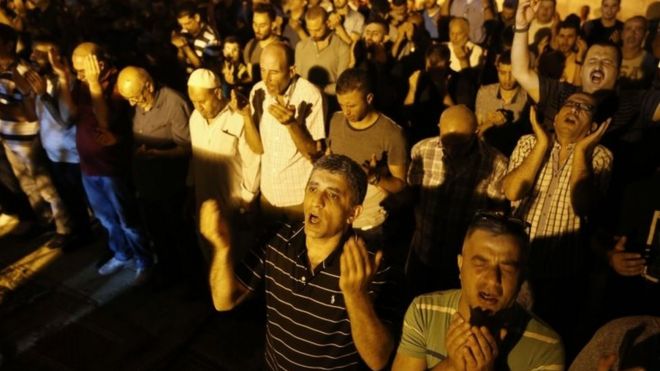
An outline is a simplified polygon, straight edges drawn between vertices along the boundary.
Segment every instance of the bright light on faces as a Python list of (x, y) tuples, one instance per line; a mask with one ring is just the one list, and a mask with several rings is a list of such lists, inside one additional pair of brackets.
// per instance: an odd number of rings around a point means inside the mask
[(601, 8), (602, 18), (606, 20), (611, 21), (615, 20), (620, 8), (619, 5), (620, 0), (603, 0), (601, 4)]
[(556, 13), (555, 8), (556, 5), (554, 1), (550, 0), (542, 0), (537, 11), (536, 15), (538, 22), (543, 24), (551, 22), (553, 17)]
[(193, 87), (188, 86), (188, 95), (194, 107), (205, 119), (209, 120), (215, 118), (219, 113), (222, 106), (222, 101), (220, 97), (220, 88), (212, 89)]
[(379, 23), (369, 23), (364, 29), (363, 34), (363, 38), (368, 45), (379, 45), (383, 44), (386, 40), (387, 31), (383, 25)]
[(557, 39), (557, 44), (559, 51), (566, 55), (570, 54), (573, 51), (577, 41), (577, 31), (573, 28), (560, 28), (560, 29), (556, 37)]
[(192, 35), (196, 35), (201, 29), (201, 23), (199, 14), (192, 17), (188, 16), (184, 16), (177, 19), (177, 21), (181, 27), (181, 28), (185, 30)]
[(306, 18), (306, 24), (307, 30), (311, 39), (315, 41), (322, 41), (327, 37), (329, 29), (326, 24), (326, 20), (321, 17), (317, 17), (313, 18)]
[(235, 43), (225, 42), (223, 46), (223, 56), (227, 59), (233, 62), (238, 62), (240, 59), (240, 48), (238, 43)]
[(365, 118), (369, 112), (370, 108), (370, 102), (372, 95), (370, 94), (365, 94), (357, 89), (352, 91), (346, 92), (341, 94), (337, 94), (337, 99), (344, 115), (349, 122), (358, 122)]
[(511, 64), (504, 64), (498, 63), (497, 66), (498, 78), (499, 84), (501, 89), (508, 91), (513, 90), (518, 86), (517, 82), (513, 76)]
[(351, 205), (352, 194), (348, 183), (342, 174), (336, 173), (321, 169), (317, 169), (312, 172), (305, 191), (303, 207), (305, 222), (305, 234), (309, 237), (317, 239), (326, 239), (341, 235), (359, 213), (360, 207)]
[(253, 30), (255, 35), (255, 39), (259, 41), (268, 39), (272, 33), (272, 21), (267, 13), (257, 13), (259, 12), (253, 14)]
[(617, 52), (613, 47), (598, 45), (594, 45), (587, 50), (581, 71), (581, 75), (583, 86), (583, 92), (592, 93), (601, 89), (612, 90), (616, 83), (618, 77), (619, 69), (617, 58)]
[(591, 96), (584, 94), (577, 93), (572, 95), (568, 98), (555, 117), (554, 126), (557, 135), (560, 140), (569, 143), (575, 143), (589, 134), (592, 128), (592, 121), (595, 108), (595, 101)]
[(495, 313), (512, 306), (515, 302), (519, 289), (522, 277), (521, 256), (519, 241), (513, 236), (504, 234), (498, 235), (484, 229), (475, 229), (464, 242), (462, 252), (458, 259), (462, 294), (460, 300), (470, 308), (480, 308)]

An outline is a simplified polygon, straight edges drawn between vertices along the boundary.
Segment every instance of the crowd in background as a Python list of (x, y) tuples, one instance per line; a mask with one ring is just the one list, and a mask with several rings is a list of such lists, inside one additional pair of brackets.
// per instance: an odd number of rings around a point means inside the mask
[(598, 370), (660, 367), (660, 221), (660, 102), (658, 64), (660, 57), (660, 15), (653, 6), (628, 19), (619, 19), (620, 0), (602, 0), (597, 19), (585, 4), (579, 14), (558, 14), (556, 0), (504, 0), (501, 6), (490, 0), (215, 0), (203, 1), (1, 0), (0, 15), (0, 226), (17, 219), (13, 233), (32, 237), (48, 233), (48, 247), (69, 252), (98, 240), (97, 230), (106, 231), (111, 258), (98, 266), (100, 276), (134, 268), (136, 284), (158, 276), (171, 281), (207, 279), (217, 310), (232, 309), (252, 293), (265, 291), (268, 318), (265, 363), (271, 369), (337, 368), (452, 369), (557, 369)]

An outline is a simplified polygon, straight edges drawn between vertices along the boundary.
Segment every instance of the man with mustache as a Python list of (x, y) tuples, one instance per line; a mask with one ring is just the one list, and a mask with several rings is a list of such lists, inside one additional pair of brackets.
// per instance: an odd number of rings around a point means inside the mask
[[(538, 0), (522, 0), (519, 5), (516, 16), (516, 23), (512, 51), (512, 67), (514, 76), (533, 100), (539, 104), (538, 111), (545, 127), (551, 128), (554, 117), (568, 96), (577, 91), (593, 93), (599, 90), (615, 91), (622, 57), (621, 52), (615, 44), (607, 43), (596, 43), (590, 46), (585, 55), (580, 75), (582, 83), (581, 87), (542, 77), (529, 66), (529, 51), (527, 43), (527, 35), (531, 21), (535, 18), (535, 10), (539, 5)], [(617, 112), (614, 116), (606, 140), (615, 142), (622, 141), (628, 143), (638, 141), (641, 133), (649, 123), (660, 119), (660, 93), (654, 90), (639, 90), (619, 89), (618, 94), (619, 99)], [(632, 125), (639, 118), (640, 126)]]
[(529, 241), (524, 222), (495, 213), (478, 212), (474, 217), (467, 231), (458, 260), (461, 282), (461, 289), (430, 293), (415, 297), (405, 316), (401, 340), (392, 369), (396, 371), (449, 370), (562, 370), (564, 365), (564, 353), (559, 336), (550, 328), (518, 304), (516, 300), (526, 272), (529, 249)]
[[(508, 174), (503, 179), (504, 194), (512, 203), (515, 214), (530, 223), (531, 250), (529, 278), (535, 298), (534, 310), (567, 340), (576, 340), (574, 331), (577, 326), (575, 308), (580, 308), (584, 297), (585, 272), (584, 265), (588, 257), (585, 223), (603, 197), (609, 182), (613, 158), (610, 151), (598, 143), (609, 126), (610, 120), (606, 118), (594, 95), (586, 93), (575, 93), (568, 97), (553, 122), (554, 134), (550, 135), (535, 118), (535, 110), (531, 111), (530, 117), (534, 134), (522, 136), (510, 157)], [(566, 307), (566, 301), (574, 304)]]

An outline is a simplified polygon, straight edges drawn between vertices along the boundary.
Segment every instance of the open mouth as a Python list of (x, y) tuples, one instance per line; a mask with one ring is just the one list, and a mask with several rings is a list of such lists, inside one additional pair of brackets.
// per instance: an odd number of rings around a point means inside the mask
[(573, 125), (577, 124), (577, 119), (573, 116), (567, 116), (564, 121), (566, 122), (564, 123), (568, 123)]
[(315, 225), (319, 223), (320, 221), (320, 217), (312, 213), (310, 213), (307, 219), (307, 222), (312, 225)]
[(599, 70), (594, 70), (596, 71), (591, 72), (590, 77), (591, 82), (595, 84), (599, 84), (603, 81), (604, 77), (604, 73), (603, 72)]
[(498, 296), (481, 291), (480, 291), (478, 295), (481, 302), (489, 306), (495, 306), (498, 302), (499, 301)]

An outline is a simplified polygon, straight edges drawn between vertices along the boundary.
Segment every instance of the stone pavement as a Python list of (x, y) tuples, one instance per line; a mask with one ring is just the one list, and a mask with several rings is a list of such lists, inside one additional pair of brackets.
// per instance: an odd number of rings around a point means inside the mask
[(0, 370), (209, 370), (257, 370), (262, 368), (265, 311), (262, 302), (252, 301), (229, 313), (215, 313), (202, 275), (185, 281), (168, 279), (157, 273), (145, 285), (133, 286), (134, 270), (124, 270), (108, 277), (99, 276), (96, 272), (98, 266), (109, 257), (103, 237), (93, 244), (65, 252), (42, 247), (48, 236), (29, 238), (0, 237)]

